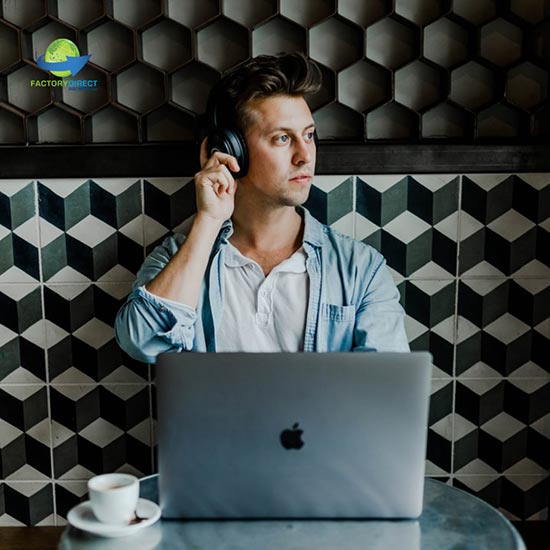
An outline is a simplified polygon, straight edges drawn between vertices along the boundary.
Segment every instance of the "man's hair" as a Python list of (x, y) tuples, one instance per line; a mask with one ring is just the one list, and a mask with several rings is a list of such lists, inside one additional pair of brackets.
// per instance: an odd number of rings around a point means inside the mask
[(216, 98), (218, 123), (244, 131), (249, 127), (253, 120), (252, 115), (247, 108), (250, 102), (259, 99), (284, 95), (299, 97), (307, 97), (319, 91), (322, 79), (320, 70), (315, 62), (307, 58), (301, 53), (285, 53), (277, 56), (261, 55), (251, 59), (232, 70), (224, 76), (211, 93), (216, 93)]

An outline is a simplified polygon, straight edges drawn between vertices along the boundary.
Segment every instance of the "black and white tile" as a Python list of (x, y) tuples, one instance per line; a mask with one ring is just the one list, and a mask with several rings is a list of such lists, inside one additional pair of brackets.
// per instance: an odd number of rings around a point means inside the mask
[(193, 178), (148, 178), (143, 181), (144, 211), (144, 246), (147, 254), (173, 232), (177, 232), (196, 213), (195, 191)]
[(41, 252), (44, 280), (51, 283), (63, 283), (95, 281), (108, 276), (112, 271), (119, 272), (123, 270), (135, 275), (143, 260), (143, 234), (141, 184), (140, 180), (89, 180), (83, 181), (43, 180), (38, 182)]
[(356, 238), (374, 246), (385, 256), (389, 266), (405, 277), (433, 278), (440, 279), (456, 275), (456, 264), (458, 233), (458, 206), (459, 178), (454, 175), (421, 175), (419, 176), (358, 176), (357, 181), (357, 199), (356, 210), (358, 215), (370, 223), (360, 223), (360, 230), (356, 234)]
[(0, 284), (0, 351), (2, 360), (0, 362), (0, 384), (11, 383), (35, 383), (46, 382), (44, 331), (41, 287), (37, 284), (16, 284)]
[[(548, 220), (550, 216), (550, 210), (547, 199), (550, 193), (550, 182), (547, 174), (520, 175), (470, 175), (462, 177), (462, 197), (461, 208), (463, 215), (461, 222), (459, 269), (461, 274), (478, 276), (483, 275), (491, 276), (493, 272), (487, 269), (489, 265), (504, 275), (514, 275), (519, 276), (522, 269), (540, 264), (548, 266), (548, 255), (543, 244), (548, 242)], [(485, 266), (478, 266), (483, 262)]]
[(40, 280), (38, 228), (36, 210), (36, 187), (34, 182), (14, 180), (3, 180), (0, 187), (0, 283), (32, 283)]
[(117, 382), (128, 381), (135, 381), (136, 377), (142, 380), (148, 380), (148, 368), (126, 355), (117, 345), (114, 336), (114, 323), (116, 314), (130, 290), (130, 283), (98, 283), (96, 284), (46, 284), (44, 288), (44, 299), (47, 328), (46, 340), (50, 377), (53, 383), (89, 383), (95, 381)]
[[(307, 206), (316, 217), (343, 233), (374, 246), (384, 254), (406, 310), (406, 329), (412, 350), (430, 350), (434, 358), (426, 473), (481, 496), (513, 519), (547, 519), (548, 473), (550, 462), (550, 174), (406, 175), (317, 176)], [(114, 337), (114, 319), (146, 254), (170, 233), (186, 229), (196, 208), (193, 178), (0, 181), (0, 457), (0, 525), (63, 525), (69, 509), (86, 496), (86, 480), (97, 472), (126, 471), (142, 475), (156, 471), (154, 391), (151, 367), (133, 360), (118, 349)]]
[(80, 385), (74, 384), (53, 384), (51, 390), (54, 472), (55, 478), (65, 480), (84, 480), (98, 473), (113, 471), (122, 471), (142, 476), (151, 473), (151, 423), (150, 392), (147, 384)]
[(453, 346), (456, 291), (456, 283), (453, 279), (441, 280), (425, 280), (409, 279), (398, 285), (401, 295), (401, 302), (407, 314), (406, 323), (406, 329), (412, 350), (429, 350), (434, 357), (435, 377), (441, 371), (451, 376), (453, 372)]
[(350, 176), (316, 176), (314, 180), (308, 200), (304, 205), (310, 212), (313, 216), (323, 223), (330, 225), (335, 229), (348, 236), (354, 237), (354, 218), (353, 214), (354, 206), (354, 178)]

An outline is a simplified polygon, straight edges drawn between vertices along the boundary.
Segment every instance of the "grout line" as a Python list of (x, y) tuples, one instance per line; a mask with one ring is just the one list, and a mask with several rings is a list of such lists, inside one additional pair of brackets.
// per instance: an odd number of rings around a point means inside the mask
[(45, 287), (42, 254), (42, 236), (40, 224), (39, 205), (39, 196), (38, 183), (35, 179), (34, 183), (35, 197), (35, 211), (39, 251), (38, 249), (39, 275), (41, 294), (42, 319), (43, 323), (43, 339), (44, 345), (43, 352), (44, 356), (45, 378), (49, 435), (50, 474), (52, 486), (52, 512), (54, 521), (54, 525), (57, 525), (57, 516), (56, 493), (53, 442), (53, 422), (51, 402), (50, 383), (50, 372), (46, 323)]
[(453, 348), (452, 371), (452, 397), (451, 412), (452, 416), (451, 423), (451, 442), (450, 479), (453, 480), (455, 472), (454, 467), (456, 432), (456, 400), (457, 378), (457, 358), (458, 336), (458, 310), (459, 288), (460, 281), (459, 272), (460, 243), (461, 231), (461, 212), (462, 190), (463, 175), (459, 175), (457, 201), (457, 233), (456, 231), (457, 244), (455, 270), (455, 289), (453, 333)]

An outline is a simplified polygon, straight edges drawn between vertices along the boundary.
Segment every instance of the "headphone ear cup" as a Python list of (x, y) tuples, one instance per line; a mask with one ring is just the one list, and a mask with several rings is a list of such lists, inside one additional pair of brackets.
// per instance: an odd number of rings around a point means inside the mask
[(236, 179), (243, 177), (247, 174), (249, 161), (248, 155), (248, 151), (245, 139), (240, 132), (234, 130), (223, 128), (216, 128), (208, 135), (207, 142), (207, 152), (209, 158), (214, 152), (218, 151), (235, 157), (238, 163), (240, 168), (239, 172), (231, 172)]

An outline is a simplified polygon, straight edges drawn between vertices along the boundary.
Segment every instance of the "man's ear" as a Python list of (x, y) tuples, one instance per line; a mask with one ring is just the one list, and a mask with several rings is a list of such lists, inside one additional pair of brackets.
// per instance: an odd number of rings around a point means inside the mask
[(208, 160), (207, 151), (207, 137), (206, 137), (202, 140), (200, 148), (200, 161), (201, 169), (204, 167)]

